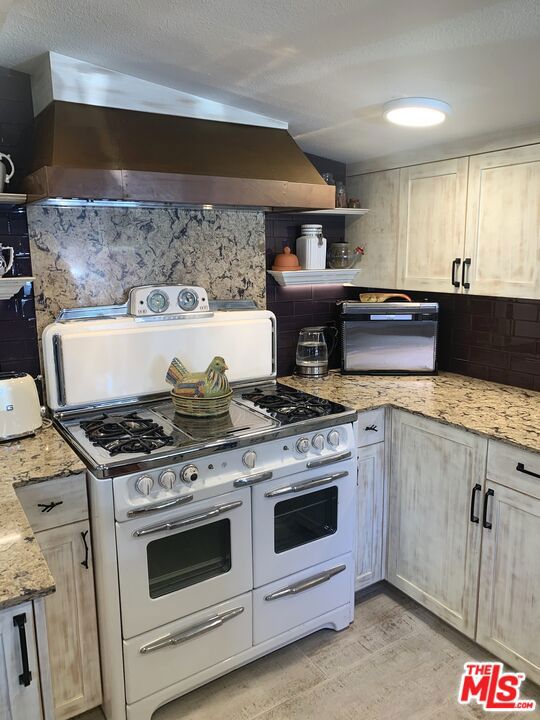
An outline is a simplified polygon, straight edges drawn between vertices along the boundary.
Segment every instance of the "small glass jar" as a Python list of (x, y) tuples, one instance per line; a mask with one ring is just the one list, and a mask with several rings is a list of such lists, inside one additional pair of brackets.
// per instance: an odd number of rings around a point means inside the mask
[(331, 269), (348, 269), (353, 267), (356, 258), (354, 251), (346, 242), (339, 242), (330, 245), (328, 256), (328, 262)]

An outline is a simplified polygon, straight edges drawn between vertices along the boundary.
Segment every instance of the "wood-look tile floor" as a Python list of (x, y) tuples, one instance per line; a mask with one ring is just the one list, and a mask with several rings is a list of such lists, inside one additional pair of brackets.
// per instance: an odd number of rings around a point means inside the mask
[[(480, 706), (460, 706), (455, 699), (464, 662), (468, 660), (493, 659), (487, 652), (386, 583), (381, 583), (363, 594), (356, 606), (355, 624), (340, 633), (323, 630), (231, 673), (159, 709), (152, 720), (311, 720), (318, 718), (329, 720), (469, 720), (496, 716), (495, 720), (505, 720), (510, 717), (539, 720), (540, 713), (485, 713)], [(523, 697), (535, 699), (540, 706), (540, 689), (531, 683), (522, 688)], [(82, 716), (85, 720), (101, 720), (101, 713), (95, 712)]]

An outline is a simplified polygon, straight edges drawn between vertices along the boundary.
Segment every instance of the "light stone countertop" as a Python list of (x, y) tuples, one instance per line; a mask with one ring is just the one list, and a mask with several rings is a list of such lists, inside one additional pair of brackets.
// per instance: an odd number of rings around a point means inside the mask
[(54, 581), (21, 505), (15, 493), (15, 488), (32, 483), (44, 481), (57, 477), (73, 475), (84, 471), (84, 465), (53, 427), (44, 429), (35, 436), (0, 445), (0, 610), (53, 592), (55, 588)]
[(374, 376), (342, 375), (337, 371), (332, 371), (325, 379), (303, 379), (293, 376), (279, 378), (279, 382), (362, 411), (389, 406), (462, 428), (492, 439), (500, 440), (530, 451), (540, 452), (540, 392), (530, 391), (450, 373), (441, 373), (436, 376)]

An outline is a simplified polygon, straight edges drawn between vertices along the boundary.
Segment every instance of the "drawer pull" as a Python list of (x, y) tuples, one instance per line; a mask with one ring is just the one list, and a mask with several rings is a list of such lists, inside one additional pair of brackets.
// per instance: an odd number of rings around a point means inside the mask
[(378, 429), (376, 424), (373, 424), (365, 427), (365, 431), (371, 431), (378, 432)]
[(260, 482), (272, 479), (273, 475), (272, 471), (267, 471), (251, 476), (247, 476), (237, 479), (233, 483), (234, 487), (248, 487), (252, 485), (256, 484)]
[(491, 530), (492, 528), (492, 523), (487, 521), (488, 504), (489, 496), (494, 497), (494, 490), (490, 488), (485, 494), (484, 500), (483, 515), (483, 528)]
[(49, 503), (39, 503), (38, 502), (37, 507), (41, 508), (41, 512), (44, 513), (48, 513), (55, 508), (63, 504), (63, 501), (57, 501), (59, 502), (52, 501)]
[(292, 595), (296, 595), (313, 588), (328, 581), (333, 577), (342, 572), (346, 569), (346, 565), (343, 564), (326, 571), (319, 573), (297, 583), (271, 593), (265, 596), (265, 600), (269, 601)]
[(523, 473), (533, 477), (538, 478), (540, 479), (540, 474), (534, 472), (526, 469), (523, 463), (519, 462), (516, 467), (516, 470)]
[(89, 569), (89, 565), (88, 561), (89, 557), (89, 547), (87, 541), (88, 530), (80, 533), (83, 543), (85, 552), (85, 556), (83, 561), (81, 561), (81, 565), (87, 570)]
[(317, 468), (340, 462), (352, 458), (352, 452), (344, 452), (326, 458), (308, 461), (305, 466), (309, 469)]
[(479, 523), (479, 517), (474, 514), (475, 509), (476, 499), (477, 492), (481, 491), (481, 486), (478, 482), (473, 488), (471, 497), (470, 516), (470, 521), (474, 523)]
[(213, 507), (205, 511), (184, 517), (177, 520), (172, 520), (168, 522), (158, 524), (137, 530), (133, 532), (133, 537), (140, 537), (159, 532), (170, 530), (180, 529), (184, 527), (204, 521), (237, 508), (243, 505), (243, 501), (234, 501), (218, 506)]
[(236, 617), (244, 612), (244, 607), (240, 606), (230, 610), (216, 614), (207, 620), (175, 635), (168, 635), (158, 639), (141, 647), (139, 651), (142, 655), (165, 647), (177, 645), (197, 637), (221, 626), (226, 622)]
[(131, 510), (127, 511), (127, 516), (130, 517), (151, 513), (162, 510), (169, 509), (176, 506), (185, 504), (193, 500), (193, 495), (184, 495), (176, 499)]
[(13, 617), (13, 625), (18, 628), (21, 654), (22, 668), (22, 672), (19, 676), (19, 684), (27, 687), (31, 684), (32, 678), (32, 674), (29, 667), (28, 650), (25, 625), (27, 620), (26, 613), (22, 613)]
[(295, 493), (325, 485), (347, 476), (350, 474), (346, 471), (343, 471), (318, 478), (295, 484), (293, 484), (269, 491), (265, 492), (265, 497), (270, 498), (291, 493)]

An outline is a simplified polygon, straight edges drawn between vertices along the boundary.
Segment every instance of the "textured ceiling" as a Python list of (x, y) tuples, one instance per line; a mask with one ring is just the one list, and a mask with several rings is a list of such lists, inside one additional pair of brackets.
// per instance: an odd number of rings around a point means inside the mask
[[(48, 49), (195, 94), (288, 121), (291, 131), (305, 150), (349, 162), (540, 121), (540, 0), (193, 0), (0, 0), (0, 66), (20, 67)], [(444, 125), (427, 130), (395, 128), (381, 121), (381, 106), (387, 99), (411, 95), (439, 97), (453, 105), (454, 113)]]

